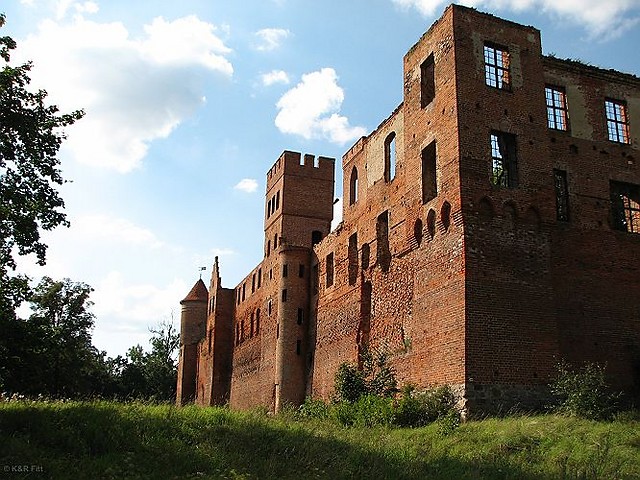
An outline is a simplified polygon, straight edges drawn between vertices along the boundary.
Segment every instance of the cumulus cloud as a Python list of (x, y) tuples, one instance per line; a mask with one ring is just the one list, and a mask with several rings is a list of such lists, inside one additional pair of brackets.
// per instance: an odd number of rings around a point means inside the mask
[(344, 90), (337, 84), (338, 78), (334, 69), (330, 68), (323, 69), (303, 75), (301, 82), (284, 94), (279, 100), (276, 105), (279, 111), (274, 122), (281, 132), (299, 135), (306, 139), (323, 138), (340, 145), (356, 139), (366, 134), (366, 129), (360, 126), (350, 127), (348, 118), (339, 114), (344, 98)]
[[(63, 111), (84, 108), (87, 116), (70, 129), (63, 148), (79, 162), (109, 168), (125, 173), (139, 166), (153, 140), (166, 137), (205, 100), (202, 94), (205, 77), (214, 72), (226, 78), (233, 76), (233, 66), (226, 57), (231, 51), (216, 34), (216, 27), (192, 15), (171, 21), (158, 17), (144, 27), (144, 35), (139, 38), (131, 38), (123, 23), (96, 23), (78, 14), (69, 22), (44, 21), (39, 25), (37, 33), (20, 42), (20, 60), (30, 59), (35, 62), (32, 77), (35, 86), (46, 86), (51, 102), (59, 105)], [(76, 5), (85, 12), (92, 11), (92, 1)]]
[[(472, 7), (483, 7), (489, 9), (509, 9), (518, 11), (531, 10), (541, 10), (546, 13), (558, 17), (564, 21), (569, 21), (583, 25), (592, 37), (598, 37), (604, 39), (616, 37), (640, 22), (639, 4), (637, 0), (609, 0), (605, 2), (601, 0), (565, 0), (561, 1), (553, 0), (464, 0), (457, 3)], [(426, 16), (432, 16), (439, 13), (450, 0), (391, 0), (402, 8), (414, 8)]]
[(255, 179), (245, 178), (237, 183), (234, 187), (234, 189), (242, 191), (248, 193), (254, 193), (257, 189), (258, 183)]
[(288, 75), (285, 71), (281, 70), (272, 70), (271, 72), (265, 73), (261, 75), (261, 81), (264, 86), (270, 86), (277, 83), (287, 84), (291, 83)]
[(74, 235), (90, 241), (103, 240), (137, 246), (142, 246), (146, 248), (158, 248), (164, 246), (164, 243), (159, 240), (154, 233), (147, 229), (139, 226), (125, 219), (99, 214), (81, 216), (74, 220), (71, 227)]
[(277, 28), (266, 28), (256, 32), (255, 35), (260, 43), (256, 44), (256, 49), (260, 51), (271, 51), (279, 48), (284, 40), (290, 36), (290, 31), (285, 29)]

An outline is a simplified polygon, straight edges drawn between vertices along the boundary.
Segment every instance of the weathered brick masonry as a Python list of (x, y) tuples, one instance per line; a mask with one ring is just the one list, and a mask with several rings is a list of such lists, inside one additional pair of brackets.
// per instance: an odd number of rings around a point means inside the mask
[(404, 101), (373, 133), (360, 139), (342, 158), (344, 203), (342, 223), (330, 233), (334, 187), (334, 160), (285, 151), (268, 173), (265, 214), (265, 253), (263, 261), (233, 289), (223, 289), (216, 257), (209, 292), (200, 281), (183, 301), (178, 403), (229, 404), (236, 409), (265, 404), (276, 411), (285, 403), (299, 403), (308, 395), (327, 398), (332, 394), (334, 374), (342, 362), (357, 362), (364, 348), (388, 352), (400, 382), (424, 387), (446, 383), (454, 387), (469, 412), (492, 411), (513, 406), (536, 407), (543, 401), (556, 363), (563, 358), (576, 365), (589, 360), (606, 364), (611, 382), (636, 397), (640, 389), (640, 82), (635, 76), (542, 56), (539, 30), (452, 4), (404, 57)]

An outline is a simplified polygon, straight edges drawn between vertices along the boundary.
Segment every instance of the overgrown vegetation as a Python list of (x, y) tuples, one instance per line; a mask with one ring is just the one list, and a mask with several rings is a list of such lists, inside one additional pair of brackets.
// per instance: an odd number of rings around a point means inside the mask
[(593, 363), (587, 363), (578, 369), (574, 369), (565, 362), (561, 362), (557, 367), (558, 372), (557, 377), (551, 385), (551, 391), (556, 396), (557, 402), (555, 409), (558, 413), (575, 416), (587, 419), (600, 420), (610, 419), (614, 414), (618, 406), (619, 394), (612, 391), (605, 379), (605, 366)]
[(289, 416), (270, 416), (262, 412), (234, 412), (224, 409), (108, 402), (19, 402), (0, 402), (0, 466), (36, 466), (40, 471), (8, 474), (8, 478), (105, 479), (145, 478), (150, 479), (193, 478), (216, 479), (289, 479), (312, 478), (341, 479), (519, 479), (640, 479), (640, 424), (638, 416), (606, 422), (591, 421), (562, 416), (525, 416), (466, 422), (444, 436), (439, 421), (420, 428), (363, 427), (356, 425), (346, 428), (329, 418), (294, 419)]

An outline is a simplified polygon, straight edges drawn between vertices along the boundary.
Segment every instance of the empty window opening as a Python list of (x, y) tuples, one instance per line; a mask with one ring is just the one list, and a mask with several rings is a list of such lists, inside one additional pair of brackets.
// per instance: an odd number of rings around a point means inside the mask
[(625, 231), (631, 233), (640, 233), (640, 186), (626, 183), (610, 181), (610, 190), (613, 221), (613, 226), (616, 230)]
[(246, 297), (245, 298), (246, 288), (246, 283), (243, 283), (242, 288), (242, 301), (244, 301)]
[(422, 150), (421, 158), (422, 162), (422, 200), (423, 204), (426, 203), (437, 196), (436, 164), (436, 142), (434, 141)]
[(277, 233), (274, 234), (273, 243), (273, 248), (275, 251), (278, 245), (278, 237)]
[(319, 286), (319, 269), (318, 264), (314, 264), (312, 268), (312, 288), (313, 294), (318, 294)]
[(262, 272), (261, 268), (258, 269), (257, 280), (257, 286), (258, 290), (261, 286), (262, 280)]
[(255, 313), (253, 312), (251, 312), (250, 319), (250, 337), (253, 337), (255, 334), (255, 329), (254, 331), (255, 325), (254, 327), (255, 316), (254, 318)]
[(299, 264), (298, 276), (299, 278), (303, 278), (305, 274), (305, 265), (303, 264)]
[(297, 340), (296, 343), (296, 354), (299, 355), (301, 354), (301, 340)]
[(272, 301), (273, 300), (269, 299), (267, 305), (268, 315), (271, 316), (272, 314)]
[(377, 216), (376, 227), (377, 249), (376, 253), (377, 257), (377, 263), (380, 265), (383, 272), (387, 272), (389, 269), (391, 260), (391, 256), (389, 246), (389, 221), (388, 210)]
[(421, 107), (424, 108), (435, 98), (435, 78), (434, 57), (432, 53), (421, 65)]
[(370, 244), (366, 243), (362, 245), (361, 252), (361, 265), (363, 269), (365, 269), (369, 268), (370, 258)]
[(396, 164), (396, 141), (395, 143), (396, 136), (395, 132), (391, 132), (387, 137), (384, 144), (384, 178), (386, 182), (390, 182), (395, 178)]
[(279, 323), (277, 323), (276, 326), (276, 337), (278, 340), (279, 336)]
[(312, 246), (313, 246), (319, 243), (322, 239), (322, 232), (320, 231), (314, 230), (312, 233)]
[(568, 113), (565, 90), (563, 88), (554, 86), (547, 86), (545, 89), (545, 93), (547, 112), (548, 128), (558, 130), (566, 131), (568, 127)]
[(451, 206), (449, 202), (445, 201), (441, 208), (441, 221), (446, 231), (448, 229), (450, 225), (450, 218)]
[(430, 239), (433, 239), (435, 237), (436, 227), (436, 214), (435, 210), (431, 209), (430, 209), (427, 216), (427, 230), (429, 234)]
[(484, 51), (485, 73), (485, 81), (486, 85), (499, 89), (505, 90), (509, 90), (511, 82), (509, 69), (510, 67), (510, 58), (509, 53), (506, 47), (502, 47), (490, 44), (484, 44)]
[(302, 325), (304, 318), (304, 311), (302, 308), (298, 308), (297, 311), (297, 323), (298, 325)]
[(414, 224), (414, 229), (413, 233), (414, 235), (414, 239), (417, 245), (420, 246), (422, 241), (423, 235), (423, 223), (421, 219), (417, 219)]
[(267, 253), (266, 251), (267, 258), (270, 254), (271, 250), (271, 241), (269, 240), (267, 240)]
[(287, 300), (287, 289), (283, 289), (281, 293), (281, 298), (282, 302), (286, 302)]
[(269, 280), (272, 280), (272, 270), (270, 267), (269, 274)]
[(287, 264), (283, 264), (282, 269), (282, 274), (283, 278), (286, 278), (288, 275), (288, 266)]
[(280, 194), (279, 190), (276, 194), (275, 205), (275, 210), (277, 210), (279, 209), (280, 199)]
[(569, 221), (569, 203), (568, 190), (567, 175), (566, 171), (554, 169), (553, 173), (554, 175), (554, 182), (556, 201), (556, 217), (558, 221)]
[(626, 106), (625, 102), (619, 100), (607, 99), (605, 103), (606, 118), (607, 122), (608, 139), (615, 142), (629, 144), (630, 142), (629, 129), (629, 125)]
[(334, 256), (333, 252), (329, 253), (326, 257), (326, 287), (331, 287), (329, 286), (333, 285), (334, 279)]
[(349, 238), (348, 249), (348, 277), (349, 285), (355, 285), (357, 281), (358, 271), (358, 242), (357, 233), (353, 233)]
[(260, 330), (260, 310), (259, 307), (256, 311), (255, 320), (255, 333), (258, 334)]
[(351, 173), (350, 181), (350, 185), (349, 204), (352, 205), (356, 203), (358, 198), (358, 172), (356, 167), (354, 166)]
[(255, 292), (256, 284), (256, 275), (255, 272), (252, 276), (252, 285), (251, 290), (253, 294)]
[(517, 187), (517, 172), (516, 143), (515, 136), (507, 133), (493, 131), (490, 136), (492, 165), (492, 169), (491, 184), (498, 186), (512, 188)]
[(236, 292), (237, 294), (237, 305), (239, 305), (241, 300), (241, 291), (239, 286)]

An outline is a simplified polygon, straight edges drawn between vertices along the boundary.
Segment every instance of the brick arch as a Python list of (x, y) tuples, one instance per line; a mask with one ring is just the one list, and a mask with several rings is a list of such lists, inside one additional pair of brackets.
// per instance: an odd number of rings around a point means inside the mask
[(419, 247), (421, 245), (423, 238), (423, 223), (421, 219), (422, 218), (419, 218), (415, 220), (413, 230), (413, 236), (416, 243)]
[(435, 210), (432, 208), (430, 208), (427, 217), (427, 230), (429, 234), (430, 239), (433, 239), (435, 237), (436, 227), (436, 214)]
[(446, 199), (442, 205), (440, 210), (440, 214), (441, 222), (446, 232), (448, 230), (451, 223), (451, 205)]
[(516, 203), (512, 200), (506, 200), (503, 204), (502, 208), (504, 217), (510, 219), (514, 222), (518, 219), (518, 208)]
[(495, 211), (493, 203), (489, 197), (485, 196), (478, 201), (476, 211), (479, 216), (483, 219), (488, 221), (492, 219), (495, 215)]
[(525, 224), (527, 224), (531, 229), (536, 231), (540, 231), (541, 225), (541, 219), (539, 211), (534, 205), (530, 205), (526, 211), (523, 219)]

